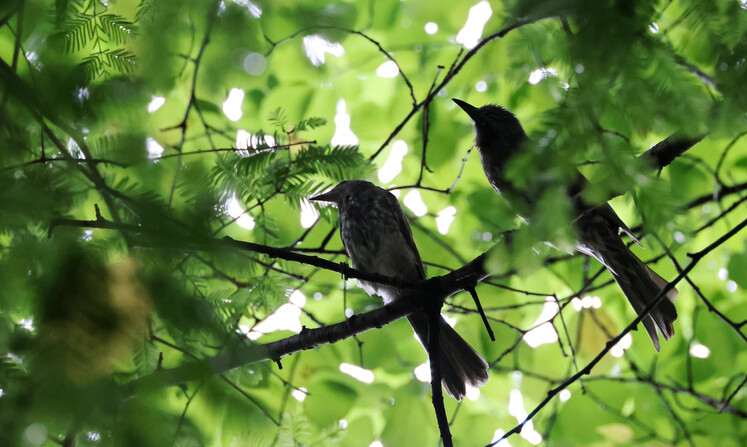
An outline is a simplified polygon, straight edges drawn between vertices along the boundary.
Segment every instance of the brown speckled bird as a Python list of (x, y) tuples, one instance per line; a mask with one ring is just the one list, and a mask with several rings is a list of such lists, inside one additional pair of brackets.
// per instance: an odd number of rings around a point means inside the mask
[[(426, 279), (424, 268), (407, 220), (396, 198), (389, 192), (366, 181), (351, 180), (340, 182), (335, 188), (310, 200), (333, 202), (338, 208), (341, 239), (354, 268), (364, 271), (403, 279), (418, 280)], [(484, 384), (488, 380), (489, 368), (487, 363), (441, 316), (439, 332), (439, 355), (443, 386), (449, 395), (460, 401), (466, 393), (466, 385), (477, 386)], [(358, 284), (370, 295), (376, 294), (382, 297), (385, 303), (390, 303), (401, 297), (401, 290), (395, 287), (358, 280)], [(426, 315), (420, 311), (407, 317), (422, 344), (426, 346), (429, 329)]]
[[(577, 238), (575, 248), (580, 252), (595, 258), (609, 270), (636, 312), (640, 314), (668, 282), (648, 267), (631, 252), (620, 237), (620, 230), (638, 242), (630, 230), (608, 204), (592, 206), (583, 202), (580, 194), (587, 180), (578, 172), (575, 182), (567, 189), (567, 195), (572, 202), (574, 217), (574, 227)], [(532, 199), (527, 192), (514, 187), (505, 177), (505, 167), (512, 157), (523, 150), (528, 138), (517, 118), (509, 111), (497, 105), (488, 105), (478, 108), (458, 99), (452, 99), (473, 119), (476, 135), (475, 142), (480, 152), (483, 169), (490, 183), (497, 192), (505, 197), (516, 213), (532, 204)], [(677, 295), (677, 290), (672, 288), (642, 322), (657, 351), (660, 349), (657, 328), (666, 340), (674, 335), (673, 323), (678, 316), (673, 303)]]

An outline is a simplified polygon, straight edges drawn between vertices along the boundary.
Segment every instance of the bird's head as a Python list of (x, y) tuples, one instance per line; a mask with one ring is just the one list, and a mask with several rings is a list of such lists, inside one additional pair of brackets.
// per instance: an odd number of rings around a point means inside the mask
[(367, 189), (375, 186), (369, 182), (361, 180), (344, 180), (339, 183), (333, 188), (326, 192), (310, 198), (307, 200), (333, 203), (338, 205), (347, 197), (351, 194), (354, 194), (358, 191)]
[(476, 135), (475, 142), (480, 150), (514, 152), (526, 137), (525, 133), (518, 119), (509, 111), (497, 105), (490, 104), (477, 108), (461, 100), (452, 98), (454, 102), (468, 114), (474, 123)]

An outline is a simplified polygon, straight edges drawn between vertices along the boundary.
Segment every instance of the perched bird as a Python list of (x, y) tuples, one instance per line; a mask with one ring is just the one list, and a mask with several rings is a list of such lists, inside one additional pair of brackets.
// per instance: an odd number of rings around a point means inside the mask
[[(636, 312), (640, 315), (647, 306), (668, 283), (648, 267), (632, 253), (620, 237), (621, 230), (638, 243), (631, 231), (607, 203), (596, 206), (584, 202), (580, 194), (587, 181), (579, 171), (577, 176), (566, 192), (572, 204), (573, 224), (577, 237), (575, 248), (580, 252), (595, 258), (609, 270)], [(476, 134), (475, 143), (479, 150), (483, 169), (489, 182), (498, 193), (505, 197), (515, 212), (520, 214), (532, 206), (537, 191), (522, 190), (513, 186), (506, 176), (505, 168), (513, 156), (523, 151), (529, 140), (519, 121), (511, 112), (497, 105), (488, 105), (478, 108), (458, 99), (453, 99), (473, 120)], [(642, 321), (657, 351), (660, 349), (656, 327), (667, 340), (674, 335), (673, 323), (678, 316), (673, 303), (677, 295), (677, 289), (672, 289)]]
[[(424, 268), (407, 220), (396, 198), (389, 192), (366, 181), (349, 180), (340, 182), (333, 190), (309, 199), (334, 203), (338, 207), (341, 239), (354, 268), (368, 272), (411, 280), (426, 280)], [(440, 316), (439, 340), (439, 355), (443, 386), (449, 395), (460, 401), (466, 393), (466, 385), (478, 386), (488, 381), (489, 369), (487, 362)], [(378, 294), (388, 304), (400, 298), (402, 291), (396, 287), (358, 280), (358, 285), (370, 295)], [(427, 348), (429, 327), (425, 312), (410, 314), (408, 319), (423, 346)]]

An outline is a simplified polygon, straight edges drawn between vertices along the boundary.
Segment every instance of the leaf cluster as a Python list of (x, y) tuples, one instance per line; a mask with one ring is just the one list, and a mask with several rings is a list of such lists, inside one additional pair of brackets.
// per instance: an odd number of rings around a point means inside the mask
[[(689, 258), (746, 219), (747, 143), (745, 72), (747, 20), (739, 2), (690, 0), (630, 2), (580, 0), (492, 3), (483, 38), (521, 19), (520, 26), (470, 52), (459, 36), (474, 3), (388, 0), (362, 3), (239, 1), (58, 0), (53, 10), (37, 1), (0, 3), (0, 445), (254, 445), (436, 445), (438, 432), (429, 403), (430, 385), (419, 380), (427, 356), (405, 320), (275, 362), (248, 364), (220, 375), (192, 365), (336, 323), (381, 305), (350, 280), (323, 268), (239, 249), (223, 236), (346, 263), (336, 226), (336, 209), (307, 204), (307, 198), (345, 179), (372, 179), (399, 196), (429, 276), (441, 275), (501, 243), (509, 229), (519, 253), (487, 260), (495, 275), (476, 289), (497, 339), (490, 341), (467, 293), (451, 297), (443, 309), (462, 336), (491, 363), (491, 377), (475, 401), (445, 402), (456, 445), (484, 445), (516, 424), (517, 407), (530, 411), (551, 390), (592, 358), (635, 317), (608, 272), (593, 260), (547, 247), (571, 248), (574, 236), (565, 189), (579, 169), (590, 181), (583, 198), (596, 203), (618, 194), (611, 204), (644, 244), (630, 249), (665, 279), (674, 278)], [(637, 331), (576, 384), (531, 421), (544, 443), (578, 445), (742, 445), (745, 438), (745, 299), (747, 246), (741, 233), (708, 255), (679, 285), (677, 332), (656, 357), (645, 335)], [(473, 144), (474, 128), (449, 97), (475, 104), (498, 103), (516, 113), (534, 144), (510, 163), (508, 176), (519, 185), (537, 185), (537, 208), (529, 226), (489, 187)], [(643, 151), (674, 133), (707, 137), (659, 173), (637, 158)], [(170, 388), (148, 380), (174, 370), (189, 378)], [(374, 375), (371, 384), (341, 372), (341, 364), (357, 365)], [(400, 72), (385, 78), (394, 58)], [(545, 344), (528, 344), (540, 332)]]

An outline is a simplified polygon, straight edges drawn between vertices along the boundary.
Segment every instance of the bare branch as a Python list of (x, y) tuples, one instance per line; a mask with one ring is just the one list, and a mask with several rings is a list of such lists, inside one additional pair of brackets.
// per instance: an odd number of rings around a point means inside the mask
[(380, 328), (398, 319), (432, 305), (438, 299), (443, 300), (461, 290), (465, 284), (475, 284), (489, 277), (482, 268), (487, 254), (483, 254), (461, 268), (446, 275), (429, 279), (420, 287), (411, 289), (400, 299), (381, 308), (365, 313), (356, 315), (343, 322), (315, 329), (303, 329), (301, 333), (278, 341), (259, 345), (241, 345), (228, 350), (229, 352), (169, 369), (162, 369), (128, 384), (132, 392), (143, 387), (158, 386), (174, 386), (188, 381), (202, 379), (216, 374), (220, 374), (240, 366), (270, 360), (276, 361), (287, 355), (304, 350), (312, 349), (320, 345), (334, 343), (375, 328)]
[(641, 159), (648, 159), (652, 160), (657, 168), (661, 169), (669, 164), (703, 139), (705, 135), (693, 138), (683, 138), (674, 133), (664, 140), (658, 143), (639, 157)]

